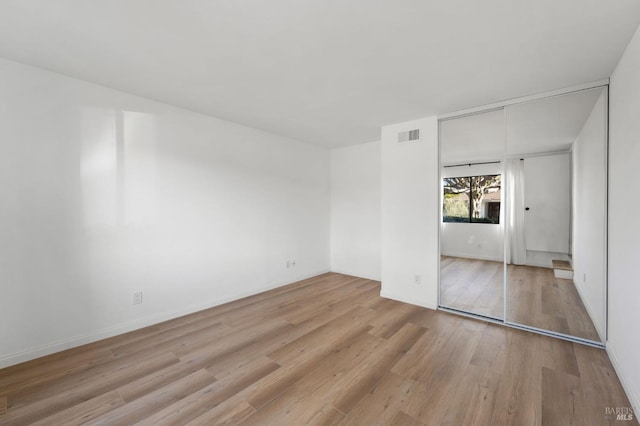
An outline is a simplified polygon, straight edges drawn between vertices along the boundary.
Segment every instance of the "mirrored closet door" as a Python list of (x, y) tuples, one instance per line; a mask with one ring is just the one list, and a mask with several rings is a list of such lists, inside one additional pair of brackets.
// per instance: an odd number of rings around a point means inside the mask
[(440, 237), (441, 246), (440, 273), (440, 305), (448, 308), (496, 319), (504, 319), (504, 260), (504, 218), (502, 182), (505, 139), (505, 113), (503, 109), (491, 111), (440, 122), (441, 174), (442, 182), (442, 219)]
[(506, 293), (507, 297), (506, 321), (512, 323), (595, 342), (604, 342), (606, 290), (606, 227), (607, 97), (606, 88), (597, 88), (506, 107), (507, 135), (506, 185), (507, 197), (506, 261), (507, 265)]
[(477, 315), (519, 327), (598, 345), (606, 340), (606, 246), (607, 88), (604, 86), (531, 101), (511, 104), (499, 109), (440, 120), (440, 137), (442, 202), (442, 220), (440, 234), (440, 306), (450, 310)]

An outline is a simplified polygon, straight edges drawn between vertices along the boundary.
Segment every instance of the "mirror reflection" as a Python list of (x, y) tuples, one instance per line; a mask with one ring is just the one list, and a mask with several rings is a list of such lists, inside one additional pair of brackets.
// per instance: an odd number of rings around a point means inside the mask
[(601, 87), (514, 105), (487, 112), (440, 121), (440, 137), (442, 198), (440, 300), (441, 307), (483, 316), (534, 329), (594, 342), (603, 342), (606, 338), (606, 227), (607, 89)]
[(503, 260), (504, 253), (503, 236), (504, 219), (502, 182), (505, 132), (504, 109), (440, 122), (442, 194), (441, 254), (440, 293), (440, 304), (449, 308), (497, 319), (502, 319), (504, 315)]
[(605, 281), (606, 137), (606, 90), (599, 88), (507, 107), (507, 165), (506, 170), (507, 208), (507, 321), (557, 333), (593, 341), (604, 341), (605, 305)]

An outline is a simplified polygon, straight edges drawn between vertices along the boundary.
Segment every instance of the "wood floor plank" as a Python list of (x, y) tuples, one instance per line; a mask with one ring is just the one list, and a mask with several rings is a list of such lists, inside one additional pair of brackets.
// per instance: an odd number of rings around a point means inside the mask
[(258, 340), (265, 336), (279, 335), (284, 330), (290, 330), (294, 326), (283, 320), (278, 319), (262, 323), (248, 329), (242, 329), (246, 331), (242, 333), (232, 333), (214, 341), (215, 342), (204, 340), (199, 342), (199, 344), (180, 349), (175, 352), (182, 361), (196, 361), (201, 363), (205, 366), (210, 366), (214, 364), (216, 360), (244, 347), (254, 340)]
[(363, 306), (359, 303), (369, 297), (379, 297), (379, 288), (364, 288), (357, 286), (351, 291), (338, 296), (335, 293), (331, 299), (325, 298), (325, 301), (314, 300), (304, 305), (304, 308), (286, 315), (286, 319), (293, 324), (298, 324), (314, 318), (317, 314), (319, 310), (325, 310), (333, 314), (337, 317), (345, 313), (357, 305)]
[(398, 331), (403, 326), (408, 322), (408, 319), (412, 317), (419, 308), (408, 305), (404, 305), (396, 309), (390, 309), (376, 316), (370, 323), (373, 328), (370, 334), (387, 339)]
[(398, 412), (391, 421), (390, 424), (396, 426), (415, 426), (424, 425), (425, 423), (420, 422), (402, 411), (398, 411)]
[[(340, 349), (329, 353), (311, 368), (306, 369), (306, 374), (262, 407), (251, 419), (251, 424), (264, 424), (278, 420), (285, 424), (307, 424), (318, 415), (317, 410), (318, 405), (323, 408), (331, 405), (332, 395), (340, 389), (341, 383), (346, 375), (361, 368), (360, 360), (377, 351), (380, 346), (387, 343), (382, 339), (372, 336), (367, 333), (362, 333)], [(313, 405), (308, 403), (309, 399), (314, 401)]]
[(391, 422), (396, 416), (405, 400), (410, 396), (416, 386), (416, 382), (402, 377), (392, 372), (388, 372), (381, 380), (354, 408), (351, 412), (340, 424), (347, 425), (393, 424)]
[(9, 367), (0, 370), (0, 389), (4, 389), (16, 382), (23, 383), (30, 377), (34, 377), (39, 381), (47, 377), (65, 375), (69, 372), (65, 370), (71, 367), (75, 369), (98, 364), (101, 358), (113, 359), (113, 355), (108, 348), (113, 346), (136, 340), (145, 336), (155, 335), (158, 331), (157, 325), (144, 328), (92, 343), (56, 353)]
[[(331, 303), (341, 296), (345, 297), (349, 297), (349, 291), (353, 291), (357, 290), (352, 284), (362, 280), (361, 279), (353, 278), (354, 279), (342, 282), (330, 282), (317, 289), (316, 294), (317, 297), (312, 300), (308, 300), (307, 295), (304, 288), (284, 293), (275, 297), (270, 298), (266, 303), (257, 304), (251, 309), (244, 309), (240, 311), (234, 311), (226, 316), (223, 320), (227, 324), (235, 328), (245, 325), (249, 325), (268, 321), (276, 318), (285, 319), (289, 322), (296, 322), (289, 319), (294, 317), (301, 311), (308, 314), (314, 312), (314, 307), (320, 305), (327, 305)], [(334, 291), (341, 286), (346, 286), (340, 293)], [(316, 306), (316, 298), (319, 302)]]
[(371, 328), (367, 323), (376, 313), (361, 307), (355, 307), (346, 313), (318, 328), (310, 332), (279, 349), (268, 354), (270, 358), (282, 365), (286, 365), (295, 362), (299, 362), (302, 358), (315, 351), (322, 350), (322, 348), (336, 345), (340, 345), (351, 338), (360, 334), (366, 329), (367, 331)]
[(203, 368), (200, 364), (188, 361), (186, 362), (179, 362), (171, 365), (165, 368), (154, 371), (149, 374), (127, 383), (116, 389), (126, 402), (131, 402), (139, 398), (149, 394), (169, 384), (174, 383), (187, 376)]
[[(494, 397), (500, 373), (496, 372), (496, 366), (491, 364), (480, 366), (472, 364), (473, 358), (477, 351), (477, 344), (471, 343), (465, 347), (461, 347), (461, 356), (455, 361), (456, 369), (440, 369), (441, 361), (437, 356), (433, 356), (433, 364), (426, 367), (433, 370), (429, 375), (413, 374), (413, 370), (409, 370), (411, 378), (417, 379), (411, 396), (403, 403), (401, 409), (414, 418), (424, 421), (428, 419), (432, 424), (490, 424), (488, 420), (492, 413), (494, 405)], [(391, 370), (406, 373), (402, 368)], [(420, 346), (416, 345), (411, 351), (418, 350)], [(446, 349), (442, 349), (443, 354), (449, 353)], [(472, 423), (472, 421), (481, 421), (478, 423)], [(459, 403), (464, 400), (464, 404)]]
[(559, 372), (570, 374), (576, 376), (580, 376), (580, 374), (577, 359), (574, 349), (574, 345), (570, 342), (558, 339), (545, 339), (540, 340), (542, 357), (541, 361), (543, 366)]
[(97, 417), (105, 413), (110, 412), (125, 404), (116, 391), (112, 391), (98, 396), (87, 401), (82, 402), (47, 418), (34, 423), (33, 425), (43, 426), (46, 425), (59, 425), (72, 426), (85, 424), (92, 421)]
[(207, 368), (214, 373), (220, 379), (226, 372), (235, 370), (239, 365), (263, 354), (268, 353), (272, 355), (279, 350), (283, 350), (291, 344), (298, 345), (303, 342), (300, 338), (306, 336), (312, 335), (311, 332), (324, 326), (330, 322), (338, 318), (332, 313), (327, 311), (325, 312), (316, 313), (316, 317), (280, 330), (276, 333), (269, 333), (265, 334), (258, 340), (251, 341), (246, 345), (231, 352), (222, 354), (214, 359), (209, 359), (209, 364), (213, 364)]
[[(606, 352), (596, 348), (576, 344), (574, 348), (580, 374), (580, 380), (582, 395), (586, 403), (586, 409), (591, 420), (600, 424), (613, 425), (622, 423), (616, 421), (616, 417), (606, 414), (606, 408), (631, 408), (625, 395), (620, 382), (617, 378)], [(638, 418), (634, 414), (634, 421), (624, 421), (625, 424), (638, 424)]]
[(223, 425), (227, 424), (232, 425), (236, 425), (241, 423), (256, 412), (255, 408), (239, 397), (232, 397), (186, 424), (189, 426), (212, 425)]
[(590, 419), (587, 416), (586, 408), (580, 394), (580, 381), (577, 377), (559, 372), (542, 366), (542, 425), (585, 425), (590, 423)]
[(482, 322), (467, 322), (452, 318), (448, 324), (443, 324), (444, 330), (436, 328), (430, 328), (421, 339), (392, 370), (394, 372), (404, 377), (421, 382), (429, 382), (438, 377), (445, 377), (455, 372), (459, 365), (466, 365), (472, 358), (486, 323)]
[[(425, 422), (427, 419), (429, 424), (441, 424), (449, 406), (449, 402), (453, 400), (457, 390), (461, 385), (460, 378), (457, 376), (453, 378), (435, 377), (428, 382), (420, 382), (405, 378), (405, 380), (412, 384), (411, 393), (399, 404), (398, 408), (412, 417)], [(465, 382), (464, 386), (469, 385)]]
[(370, 309), (364, 304), (369, 300), (373, 298), (380, 299), (379, 293), (380, 293), (379, 287), (375, 289), (368, 289), (363, 292), (357, 294), (357, 299), (347, 298), (342, 298), (335, 302), (328, 305), (326, 309), (330, 312), (335, 314), (338, 316), (342, 315), (351, 310), (354, 306), (358, 306), (366, 309)]
[(89, 399), (95, 398), (105, 393), (116, 389), (124, 384), (179, 362), (175, 355), (168, 353), (164, 353), (151, 358), (135, 359), (118, 365), (117, 369), (108, 369), (108, 365), (104, 365), (96, 372), (85, 373), (81, 375), (70, 376), (68, 380), (62, 380), (59, 386), (49, 383), (44, 387), (25, 393), (13, 395), (9, 394), (9, 409), (4, 419), (0, 419), (8, 424), (23, 424), (33, 422), (53, 415), (60, 411), (68, 409)]
[(172, 348), (180, 345), (180, 343), (192, 341), (195, 339), (201, 340), (203, 335), (209, 336), (215, 338), (223, 334), (223, 331), (227, 329), (230, 334), (230, 328), (221, 323), (212, 324), (196, 322), (184, 327), (177, 327), (167, 331), (160, 332), (155, 335), (146, 337), (133, 342), (111, 348), (111, 352), (117, 357), (120, 357), (144, 351), (151, 353), (162, 351), (165, 347)]
[(491, 418), (490, 424), (503, 425), (517, 424), (542, 425), (542, 401), (540, 341), (548, 338), (519, 330), (515, 330), (507, 335), (509, 340), (506, 351), (505, 367), (496, 392), (495, 405)]
[(386, 372), (390, 371), (393, 367), (413, 346), (426, 331), (424, 328), (408, 323), (392, 336), (384, 347), (374, 355), (360, 361), (360, 368), (354, 369), (339, 382), (337, 388), (332, 396), (332, 405), (343, 413), (348, 414), (355, 406), (382, 378)]
[(148, 393), (136, 399), (106, 413), (94, 419), (92, 423), (103, 425), (127, 425), (134, 424), (167, 407), (187, 397), (197, 391), (215, 382), (215, 378), (207, 370), (201, 369), (162, 387)]
[(277, 365), (269, 360), (265, 359), (253, 365), (243, 374), (237, 374), (215, 382), (196, 391), (176, 402), (156, 412), (137, 423), (143, 425), (165, 425), (185, 424), (194, 420), (220, 404), (233, 397), (242, 390), (278, 369)]
[[(252, 425), (256, 426), (269, 425), (277, 426), (284, 425), (336, 425), (344, 419), (344, 414), (340, 412), (330, 405), (318, 407), (314, 405), (307, 406), (307, 409), (300, 412), (296, 412), (292, 414), (287, 413), (286, 418), (273, 416), (265, 419), (257, 413), (245, 420), (241, 425)], [(298, 401), (300, 403), (303, 399)]]
[(506, 336), (509, 331), (500, 325), (492, 324), (488, 324), (484, 330), (470, 361), (470, 364), (487, 369), (496, 373), (500, 373), (504, 370), (505, 356), (505, 352), (507, 341)]
[[(458, 375), (449, 382), (445, 394), (450, 395), (441, 405), (445, 408), (437, 414), (423, 409), (420, 417), (424, 418), (428, 415), (439, 416), (441, 424), (464, 425), (490, 425), (492, 415), (496, 406), (497, 390), (501, 376), (493, 371), (469, 364), (463, 374)], [(459, 403), (465, 401), (464, 405)]]
[[(605, 351), (381, 298), (379, 282), (333, 273), (328, 273), (273, 290), (43, 358), (0, 370), (0, 425), (49, 424), (276, 424), (389, 424), (393, 425), (448, 424), (534, 425), (551, 424), (619, 424), (605, 409), (630, 406)], [(584, 325), (565, 317), (560, 307), (575, 303), (574, 294), (560, 284), (543, 291), (524, 285), (527, 270), (515, 271), (511, 295), (517, 294), (548, 324), (573, 329)], [(454, 287), (463, 290), (470, 273), (455, 272), (455, 262), (445, 261), (442, 269), (455, 275)], [(468, 294), (474, 302), (490, 310), (492, 302), (476, 288)], [(476, 262), (471, 271), (490, 274), (493, 266)], [(543, 298), (551, 298), (558, 292), (557, 304), (543, 308)]]
[(46, 357), (47, 363), (41, 361), (42, 359), (35, 360), (2, 370), (0, 372), (4, 371), (4, 377), (0, 377), (0, 389), (7, 393), (11, 393), (27, 389), (30, 387), (40, 387), (48, 382), (53, 381), (61, 377), (87, 370), (96, 366), (106, 363), (115, 359), (115, 357), (111, 351), (107, 349), (99, 349), (95, 350), (87, 350), (75, 352), (72, 350), (63, 352), (68, 355), (65, 357), (55, 354), (55, 358), (50, 359)]
[(242, 370), (248, 364), (252, 363), (256, 360), (265, 358), (265, 354), (282, 347), (302, 336), (308, 331), (302, 326), (291, 326), (293, 327), (283, 329), (278, 333), (266, 335), (261, 339), (254, 342), (250, 342), (246, 345), (233, 352), (222, 354), (207, 361), (207, 369), (214, 374), (216, 378), (221, 379)]
[(105, 379), (110, 383), (123, 383), (142, 377), (148, 373), (177, 363), (179, 360), (174, 354), (162, 352), (152, 356), (142, 356), (135, 355), (113, 360), (88, 369), (79, 371), (60, 377), (53, 381), (49, 381), (34, 389), (20, 389), (10, 393), (9, 404), (11, 409), (50, 397), (57, 397), (70, 391), (76, 394), (79, 387), (98, 387), (106, 385)]
[(317, 310), (334, 304), (345, 299), (350, 300), (354, 298), (358, 298), (361, 294), (371, 290), (371, 287), (361, 288), (359, 284), (368, 281), (358, 278), (340, 283), (338, 287), (343, 286), (340, 292), (336, 291), (337, 286), (325, 286), (322, 290), (317, 292), (316, 296), (310, 301), (303, 292), (296, 299), (287, 298), (286, 304), (281, 305), (284, 306), (295, 304), (294, 307), (286, 312), (279, 312), (278, 314), (294, 324), (300, 323), (314, 316)]
[[(333, 352), (335, 353), (352, 344), (358, 338), (365, 338), (370, 328), (367, 324), (356, 324), (348, 332), (348, 334), (342, 334), (327, 342), (322, 342), (309, 350), (302, 349), (299, 356), (292, 359), (276, 372), (247, 389), (245, 399), (255, 408), (260, 409), (264, 407), (301, 379), (312, 369), (314, 365), (324, 360), (327, 355)], [(272, 358), (271, 353), (268, 357)]]

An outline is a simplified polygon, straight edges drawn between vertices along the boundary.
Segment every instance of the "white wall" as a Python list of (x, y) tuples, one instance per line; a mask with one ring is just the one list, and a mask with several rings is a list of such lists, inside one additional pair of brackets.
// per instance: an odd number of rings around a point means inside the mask
[[(382, 247), (382, 291), (381, 296), (435, 309), (437, 305), (438, 283), (438, 234), (440, 203), (440, 187), (438, 183), (438, 126), (436, 116), (382, 127), (382, 158), (381, 162), (382, 202), (382, 231), (381, 235)], [(421, 140), (417, 142), (397, 143), (398, 132), (420, 128)], [(420, 284), (415, 283), (416, 274), (420, 277)]]
[(331, 270), (338, 272), (380, 281), (380, 238), (381, 216), (380, 179), (381, 146), (380, 141), (331, 150)]
[(637, 329), (640, 319), (640, 287), (639, 282), (640, 246), (640, 223), (638, 216), (640, 205), (636, 187), (640, 179), (640, 73), (640, 31), (638, 29), (611, 77), (610, 93), (609, 192), (609, 242), (608, 269), (609, 275), (608, 350), (629, 397), (634, 405), (635, 413), (640, 413), (640, 340)]
[[(441, 253), (447, 256), (481, 259), (497, 261), (503, 261), (504, 257), (503, 239), (504, 209), (504, 202), (502, 202), (500, 214), (500, 224), (474, 223), (443, 223), (440, 235)], [(442, 177), (463, 177), (483, 175), (502, 174), (502, 163), (480, 164), (456, 167), (442, 167)], [(441, 143), (446, 145), (446, 141), (442, 139)], [(450, 120), (442, 123), (449, 123), (455, 120)], [(468, 157), (466, 161), (471, 161)]]
[(589, 313), (600, 336), (605, 337), (605, 288), (606, 284), (605, 267), (606, 246), (605, 235), (606, 176), (606, 140), (607, 136), (606, 117), (606, 97), (603, 91), (573, 146), (572, 151), (572, 204), (572, 208), (574, 212), (572, 226), (572, 263), (574, 271), (574, 282), (585, 306)]
[[(329, 152), (324, 149), (0, 59), (0, 346), (0, 367), (200, 309), (329, 270)], [(132, 292), (143, 290), (143, 304), (132, 306)], [(286, 269), (286, 260), (295, 260), (295, 267)]]

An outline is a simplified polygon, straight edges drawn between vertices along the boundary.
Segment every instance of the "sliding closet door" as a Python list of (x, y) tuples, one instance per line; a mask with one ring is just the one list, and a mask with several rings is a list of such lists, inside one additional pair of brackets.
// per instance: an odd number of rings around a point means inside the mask
[(595, 342), (604, 342), (606, 325), (606, 222), (607, 94), (605, 88), (597, 88), (506, 107), (507, 129), (507, 158), (505, 181), (507, 232), (506, 322)]
[(505, 222), (503, 184), (505, 133), (504, 109), (479, 114), (440, 121), (441, 182), (442, 186), (442, 214), (440, 238), (441, 255), (440, 264), (440, 306), (451, 309), (497, 319), (504, 319), (504, 248), (503, 239)]

